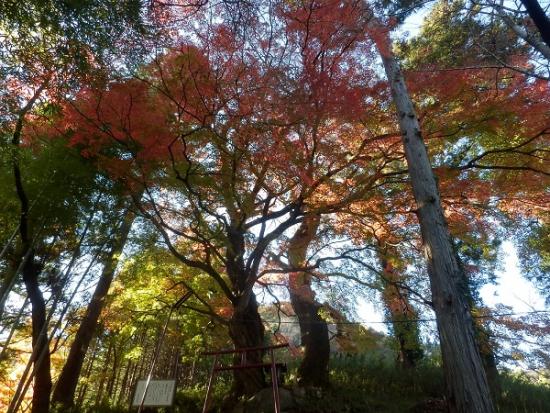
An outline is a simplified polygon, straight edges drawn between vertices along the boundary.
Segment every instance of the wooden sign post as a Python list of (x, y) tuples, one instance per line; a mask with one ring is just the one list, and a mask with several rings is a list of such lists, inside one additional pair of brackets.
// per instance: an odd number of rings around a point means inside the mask
[[(166, 406), (171, 406), (173, 402), (175, 391), (175, 380), (152, 380), (153, 373), (160, 350), (172, 315), (175, 310), (179, 309), (184, 302), (192, 296), (192, 292), (188, 291), (173, 305), (171, 307), (160, 337), (157, 342), (151, 363), (148, 375), (146, 380), (140, 380), (137, 385), (133, 400), (132, 401), (132, 406), (134, 406), (134, 401), (139, 400), (136, 405), (138, 408), (137, 412), (141, 413), (144, 406), (155, 407), (152, 405), (146, 404), (146, 398), (154, 392), (149, 392), (152, 382), (160, 382), (165, 383), (158, 385), (154, 393), (162, 394), (162, 392), (168, 390), (171, 385), (172, 393), (170, 405), (157, 405), (157, 407)], [(141, 387), (143, 390), (139, 391), (141, 382), (142, 383)], [(165, 382), (170, 382), (173, 383), (169, 385)]]

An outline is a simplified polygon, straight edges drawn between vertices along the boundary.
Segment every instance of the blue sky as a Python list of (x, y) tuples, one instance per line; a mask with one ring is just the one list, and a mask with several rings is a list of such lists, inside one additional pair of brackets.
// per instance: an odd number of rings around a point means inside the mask
[[(480, 289), (481, 298), (486, 306), (493, 308), (500, 304), (512, 307), (512, 312), (517, 313), (545, 310), (547, 309), (544, 300), (532, 283), (522, 277), (519, 269), (517, 251), (513, 243), (509, 241), (504, 241), (499, 250), (498, 257), (502, 264), (502, 270), (496, 270), (496, 283), (486, 285)], [(359, 321), (364, 321), (366, 326), (370, 327), (378, 331), (387, 332), (386, 324), (383, 324), (384, 318), (383, 309), (379, 302), (372, 302), (365, 300), (358, 303), (357, 312), (359, 317)], [(434, 317), (433, 313), (427, 317)]]

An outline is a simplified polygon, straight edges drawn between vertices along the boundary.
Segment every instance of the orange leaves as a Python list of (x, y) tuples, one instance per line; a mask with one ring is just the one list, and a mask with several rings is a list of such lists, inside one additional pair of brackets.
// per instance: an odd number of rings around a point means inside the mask
[[(407, 73), (408, 85), (422, 114), (423, 126), (427, 136), (445, 135), (459, 124), (463, 134), (472, 131), (486, 131), (492, 133), (506, 133), (510, 135), (519, 132), (529, 134), (548, 126), (547, 117), (550, 96), (547, 82), (536, 81), (532, 82), (516, 72), (505, 69), (479, 68), (455, 69), (441, 69), (430, 67)], [(529, 117), (529, 124), (523, 121)]]
[(225, 319), (230, 319), (232, 316), (234, 312), (234, 311), (233, 307), (228, 305), (228, 306), (219, 307), (215, 309), (216, 314)]
[(369, 14), (362, 2), (334, 0), (320, 2), (313, 0), (294, 4), (287, 3), (281, 9), (281, 14), (285, 20), (287, 40), (294, 49), (296, 63), (301, 70), (295, 74), (303, 94), (298, 98), (305, 103), (304, 107), (316, 117), (320, 112), (326, 115), (330, 113), (343, 115), (352, 113), (357, 115), (356, 108), (361, 108), (364, 115), (364, 88), (373, 76), (372, 71), (364, 62), (369, 59), (370, 49), (366, 36), (366, 24)]
[(301, 41), (302, 53), (314, 59), (324, 58), (314, 54), (323, 51), (333, 51), (335, 59), (342, 50), (355, 42), (364, 39), (365, 24), (371, 15), (365, 5), (361, 2), (350, 0), (335, 0), (321, 1), (311, 0), (303, 2), (299, 6), (289, 5), (280, 11), (287, 20), (287, 29), (290, 33), (294, 33)]
[[(261, 177), (270, 192), (281, 193), (283, 187), (296, 187), (298, 192), (310, 186), (313, 203), (333, 202), (358, 182), (343, 173), (355, 163), (366, 170), (372, 166), (370, 156), (360, 157), (367, 137), (361, 125), (369, 111), (378, 118), (380, 111), (366, 95), (374, 90), (372, 71), (367, 70), (365, 20), (366, 12), (360, 2), (348, 1), (312, 2), (297, 6), (284, 4), (272, 17), (280, 20), (269, 32), (252, 18), (249, 37), (245, 39), (226, 21), (211, 23), (202, 32), (198, 27), (192, 40), (153, 60), (140, 74), (139, 78), (110, 85), (107, 91), (83, 91), (72, 107), (67, 107), (67, 129), (74, 123), (72, 143), (82, 145), (84, 156), (113, 159), (110, 171), (119, 176), (130, 169), (130, 161), (140, 163), (145, 170), (158, 164), (191, 160), (209, 166), (228, 167), (221, 154), (229, 146), (242, 154), (243, 175)], [(167, 9), (162, 4), (155, 4), (159, 10)], [(264, 173), (261, 165), (270, 166)], [(203, 18), (198, 13), (196, 22)]]
[(178, 134), (193, 124), (200, 126), (211, 121), (214, 86), (210, 79), (208, 60), (193, 46), (182, 46), (180, 50), (174, 51), (146, 68), (145, 77), (110, 84), (107, 90), (89, 89), (82, 90), (74, 103), (65, 106), (62, 128), (72, 132), (71, 143), (82, 148), (83, 156), (96, 158), (114, 175), (119, 177), (129, 172), (131, 162), (138, 162), (144, 171), (153, 167), (155, 163), (167, 161), (180, 155), (181, 144), (177, 139)]
[[(548, 184), (548, 158), (545, 148), (550, 141), (549, 128), (550, 91), (548, 82), (529, 78), (510, 69), (474, 67), (463, 69), (440, 69), (433, 67), (424, 67), (407, 74), (410, 90), (414, 93), (416, 102), (422, 117), (422, 128), (431, 152), (439, 164), (456, 168), (454, 175), (450, 168), (439, 168), (437, 171), (451, 229), (456, 234), (475, 230), (487, 212), (498, 208), (511, 217), (538, 215), (548, 201), (540, 198)], [(527, 67), (529, 63), (524, 56), (515, 56), (514, 66)]]

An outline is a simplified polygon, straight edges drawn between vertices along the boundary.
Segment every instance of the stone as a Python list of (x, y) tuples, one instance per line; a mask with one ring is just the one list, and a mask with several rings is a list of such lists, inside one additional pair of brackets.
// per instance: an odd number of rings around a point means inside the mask
[[(233, 411), (233, 413), (274, 413), (274, 405), (272, 389), (271, 387), (266, 387), (256, 394), (247, 400), (242, 401), (237, 405)], [(296, 404), (292, 393), (290, 390), (283, 388), (279, 388), (279, 396), (281, 411), (292, 410)]]

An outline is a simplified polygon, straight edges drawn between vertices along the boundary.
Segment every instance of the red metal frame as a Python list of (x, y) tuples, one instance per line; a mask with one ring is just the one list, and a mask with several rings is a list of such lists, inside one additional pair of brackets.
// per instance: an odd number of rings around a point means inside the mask
[[(209, 378), (207, 390), (203, 407), (202, 413), (206, 413), (209, 406), (211, 394), (216, 373), (220, 371), (235, 370), (255, 368), (270, 367), (271, 372), (273, 399), (274, 401), (275, 413), (281, 413), (277, 373), (278, 364), (275, 362), (274, 349), (289, 347), (288, 343), (271, 346), (261, 347), (253, 347), (238, 349), (230, 349), (200, 353), (204, 356), (214, 356), (213, 362)], [(246, 354), (255, 351), (269, 352), (271, 361), (267, 363), (258, 363), (248, 364)], [(220, 355), (229, 354), (237, 354), (241, 352), (241, 360), (240, 364), (223, 366), (218, 364)]]

